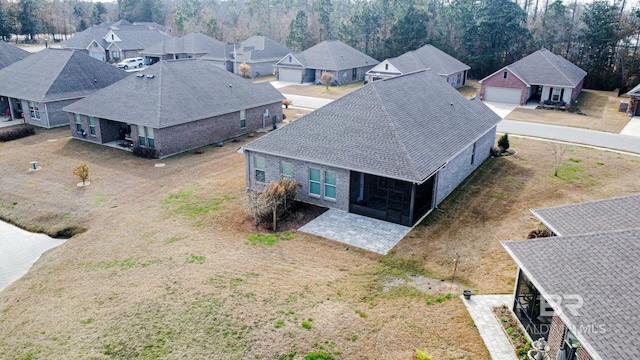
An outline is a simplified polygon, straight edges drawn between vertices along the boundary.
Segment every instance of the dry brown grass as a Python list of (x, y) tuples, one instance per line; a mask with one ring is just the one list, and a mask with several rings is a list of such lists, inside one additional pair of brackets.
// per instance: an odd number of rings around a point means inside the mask
[[(457, 277), (471, 289), (484, 293), (509, 293), (513, 288), (515, 266), (499, 244), (499, 240), (524, 238), (528, 231), (540, 225), (527, 209), (639, 192), (638, 158), (576, 147), (569, 152), (571, 170), (562, 173), (565, 179), (552, 177), (553, 163), (549, 144), (512, 137), (511, 143), (518, 155), (489, 160), (441, 205), (446, 213), (434, 212), (385, 258), (328, 240), (294, 231), (295, 239), (278, 242), (275, 246), (253, 245), (246, 238), (255, 231), (239, 204), (244, 185), (244, 157), (235, 151), (242, 143), (226, 143), (222, 148), (206, 147), (203, 155), (188, 153), (161, 160), (141, 160), (126, 152), (69, 139), (68, 129), (57, 129), (3, 144), (0, 155), (0, 215), (27, 227), (48, 230), (68, 225), (84, 226), (89, 230), (43, 255), (28, 274), (0, 292), (0, 358), (65, 359), (156, 358), (275, 359), (296, 352), (295, 359), (302, 359), (308, 351), (326, 351), (338, 359), (409, 359), (417, 348), (427, 348), (436, 359), (490, 359), (461, 300), (427, 295), (404, 285), (382, 292), (383, 281), (415, 271), (441, 278), (450, 277), (453, 257), (461, 257)], [(89, 166), (91, 185), (79, 189), (72, 169), (82, 162)], [(27, 171), (30, 160), (38, 160), (43, 170), (34, 173)], [(311, 330), (300, 326), (310, 318)], [(161, 161), (166, 167), (153, 167)]]
[(282, 93), (296, 95), (306, 96), (329, 99), (337, 99), (363, 86), (363, 81), (358, 81), (360, 82), (351, 83), (339, 86), (331, 86), (327, 89), (324, 85), (293, 85), (277, 89)]

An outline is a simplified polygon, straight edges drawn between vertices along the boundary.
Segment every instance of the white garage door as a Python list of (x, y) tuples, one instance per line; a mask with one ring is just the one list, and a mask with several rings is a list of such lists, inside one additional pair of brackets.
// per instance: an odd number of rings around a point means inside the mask
[(104, 52), (90, 52), (90, 56), (102, 61), (105, 61), (105, 56)]
[(520, 104), (522, 90), (520, 89), (507, 88), (493, 87), (487, 86), (485, 89), (484, 101), (496, 102), (509, 103)]
[(288, 82), (301, 83), (302, 77), (302, 75), (301, 70), (297, 69), (280, 68), (279, 71), (279, 76), (278, 81)]

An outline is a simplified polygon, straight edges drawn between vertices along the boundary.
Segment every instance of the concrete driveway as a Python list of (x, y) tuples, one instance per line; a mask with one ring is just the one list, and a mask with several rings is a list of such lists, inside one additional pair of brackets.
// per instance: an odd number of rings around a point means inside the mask
[(502, 103), (494, 102), (490, 102), (484, 101), (483, 103), (488, 106), (488, 107), (502, 118), (506, 117), (512, 111), (519, 106), (518, 104)]

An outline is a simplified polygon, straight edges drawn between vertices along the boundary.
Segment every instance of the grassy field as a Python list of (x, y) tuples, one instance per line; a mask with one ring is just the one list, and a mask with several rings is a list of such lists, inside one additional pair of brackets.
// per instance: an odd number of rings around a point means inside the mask
[[(206, 147), (204, 154), (187, 153), (161, 160), (141, 160), (126, 152), (70, 139), (68, 129), (39, 130), (35, 136), (5, 143), (0, 150), (0, 216), (27, 228), (53, 232), (62, 227), (75, 226), (88, 229), (43, 255), (28, 274), (0, 292), (0, 359), (172, 359), (176, 358), (253, 359), (303, 359), (308, 354), (329, 354), (335, 359), (410, 359), (416, 348), (426, 349), (437, 359), (490, 359), (487, 351), (462, 302), (457, 297), (464, 286), (480, 293), (511, 293), (516, 267), (498, 241), (524, 238), (529, 231), (541, 226), (528, 209), (630, 194), (639, 192), (640, 158), (577, 147), (570, 149), (559, 177), (553, 177), (553, 157), (548, 143), (511, 137), (517, 155), (489, 160), (440, 205), (444, 212), (434, 212), (385, 257), (296, 231), (259, 236), (240, 206), (244, 184), (244, 157), (235, 151), (250, 139), (226, 143), (222, 148)], [(422, 291), (401, 281), (420, 278), (447, 284), (455, 257), (459, 257), (458, 281), (450, 297), (446, 286)], [(81, 163), (89, 165), (91, 186), (79, 188), (72, 170)], [(29, 160), (37, 160), (43, 170), (29, 173)]]

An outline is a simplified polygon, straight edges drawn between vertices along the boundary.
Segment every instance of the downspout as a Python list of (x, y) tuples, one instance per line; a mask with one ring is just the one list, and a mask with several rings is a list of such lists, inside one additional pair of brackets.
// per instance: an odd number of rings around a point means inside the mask
[(409, 223), (412, 227), (413, 226), (414, 212), (415, 203), (416, 185), (415, 183), (412, 183), (411, 195), (410, 208), (409, 219)]

